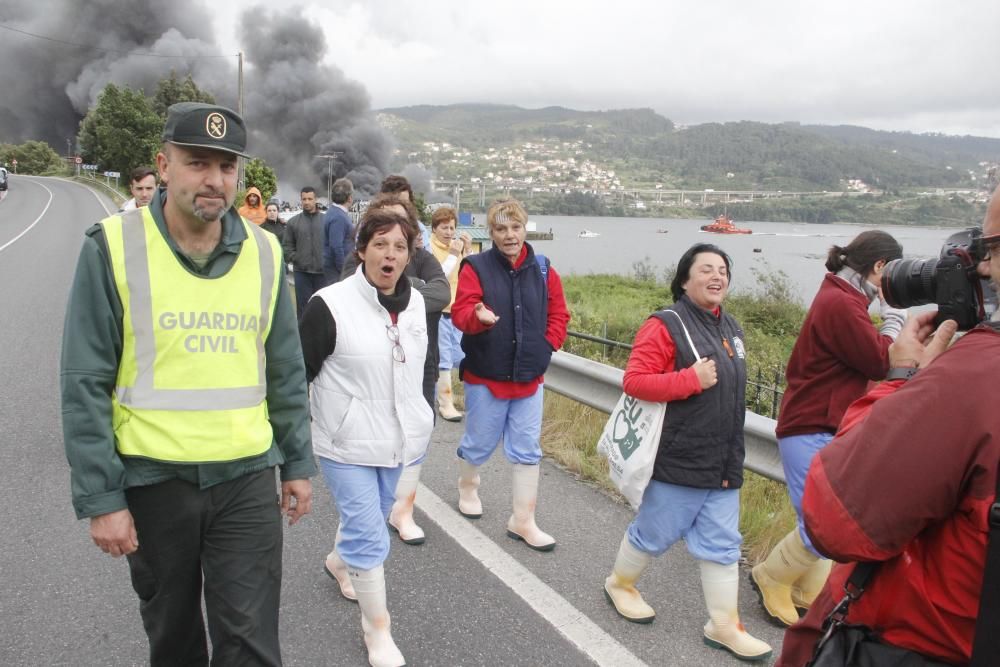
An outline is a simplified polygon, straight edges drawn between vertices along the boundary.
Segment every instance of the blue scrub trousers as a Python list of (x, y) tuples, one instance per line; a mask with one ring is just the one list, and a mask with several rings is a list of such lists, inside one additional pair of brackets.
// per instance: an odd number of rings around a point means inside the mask
[(449, 314), (443, 314), (439, 324), (438, 333), (439, 359), (438, 368), (442, 371), (448, 371), (458, 367), (465, 355), (461, 348), (462, 332), (455, 327)]
[(804, 527), (802, 512), (802, 499), (805, 481), (813, 457), (834, 438), (833, 434), (825, 432), (792, 436), (778, 439), (778, 444), (790, 499), (796, 512), (798, 529), (804, 544), (813, 554), (822, 557), (813, 546)]
[(646, 553), (656, 556), (663, 555), (680, 537), (685, 539), (688, 550), (694, 558), (728, 565), (739, 562), (742, 537), (739, 531), (739, 489), (704, 489), (672, 484), (651, 480), (644, 493), (637, 515), (628, 528), (626, 533), (632, 546)]
[(539, 385), (534, 395), (519, 399), (501, 399), (494, 397), (486, 385), (465, 383), (466, 429), (457, 451), (457, 455), (472, 465), (480, 466), (490, 458), (502, 437), (505, 456), (512, 464), (537, 465), (543, 457), (539, 441), (543, 408), (543, 385)]
[(386, 522), (395, 499), (395, 489), (403, 469), (402, 465), (393, 468), (340, 463), (320, 456), (319, 463), (339, 513), (341, 540), (335, 548), (347, 566), (362, 570), (371, 570), (383, 564), (389, 554), (390, 538)]

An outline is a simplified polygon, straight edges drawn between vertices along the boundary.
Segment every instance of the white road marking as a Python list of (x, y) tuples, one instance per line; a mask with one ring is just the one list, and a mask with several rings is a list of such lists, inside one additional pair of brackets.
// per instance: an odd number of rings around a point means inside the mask
[(646, 664), (514, 558), (496, 544), (424, 485), (419, 483), (416, 502), (420, 509), (462, 547), (521, 598), (568, 640), (602, 667), (646, 667)]
[(37, 224), (44, 216), (48, 210), (54, 198), (53, 192), (43, 184), (38, 182), (33, 179), (26, 179), (26, 182), (31, 182), (38, 185), (48, 192), (49, 196), (48, 201), (39, 216), (26, 228), (19, 234), (9, 241), (0, 247), (0, 252), (10, 246), (21, 238)]

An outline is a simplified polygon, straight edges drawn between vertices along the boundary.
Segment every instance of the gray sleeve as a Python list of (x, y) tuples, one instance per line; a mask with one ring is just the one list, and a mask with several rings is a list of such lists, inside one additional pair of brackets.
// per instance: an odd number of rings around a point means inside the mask
[(426, 312), (431, 313), (440, 312), (451, 303), (451, 291), (450, 284), (442, 269), (441, 265), (433, 255), (424, 249), (418, 249), (414, 257), (415, 269), (416, 276), (425, 283), (417, 287), (424, 299)]

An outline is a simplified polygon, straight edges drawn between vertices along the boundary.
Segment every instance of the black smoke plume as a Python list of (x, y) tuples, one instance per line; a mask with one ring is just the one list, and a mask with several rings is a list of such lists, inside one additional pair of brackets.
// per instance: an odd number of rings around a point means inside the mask
[[(141, 89), (152, 96), (158, 82), (174, 70), (181, 77), (191, 74), (199, 87), (212, 93), (219, 103), (235, 109), (238, 103), (236, 54), (220, 56), (205, 3), (199, 0), (171, 0), (167, 2), (136, 2), (125, 0), (6, 0), (0, 21), (11, 28), (51, 38), (46, 40), (3, 29), (0, 35), (0, 142), (15, 143), (30, 139), (44, 139), (62, 153), (69, 138), (74, 145), (80, 122), (107, 83)], [(296, 189), (308, 183), (325, 193), (327, 160), (312, 157), (317, 154), (342, 151), (334, 166), (334, 177), (350, 176), (358, 189), (372, 193), (388, 169), (392, 143), (375, 120), (366, 91), (336, 68), (321, 63), (326, 46), (323, 32), (292, 8), (279, 12), (248, 8), (242, 17), (241, 46), (246, 52), (245, 114), (251, 134), (248, 150), (274, 166), (282, 185)]]

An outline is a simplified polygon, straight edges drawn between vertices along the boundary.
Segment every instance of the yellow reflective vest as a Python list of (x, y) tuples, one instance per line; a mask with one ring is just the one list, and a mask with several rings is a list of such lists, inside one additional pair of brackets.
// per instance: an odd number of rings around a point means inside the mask
[(271, 324), (281, 276), (281, 251), (274, 236), (240, 219), (248, 234), (235, 263), (224, 276), (210, 279), (193, 274), (180, 263), (158, 227), (147, 207), (102, 220), (117, 291), (123, 307), (123, 346), (113, 398), (113, 425), (118, 453), (125, 456), (139, 456), (168, 462), (199, 463), (237, 460), (266, 453), (274, 437), (267, 415), (264, 343)]

